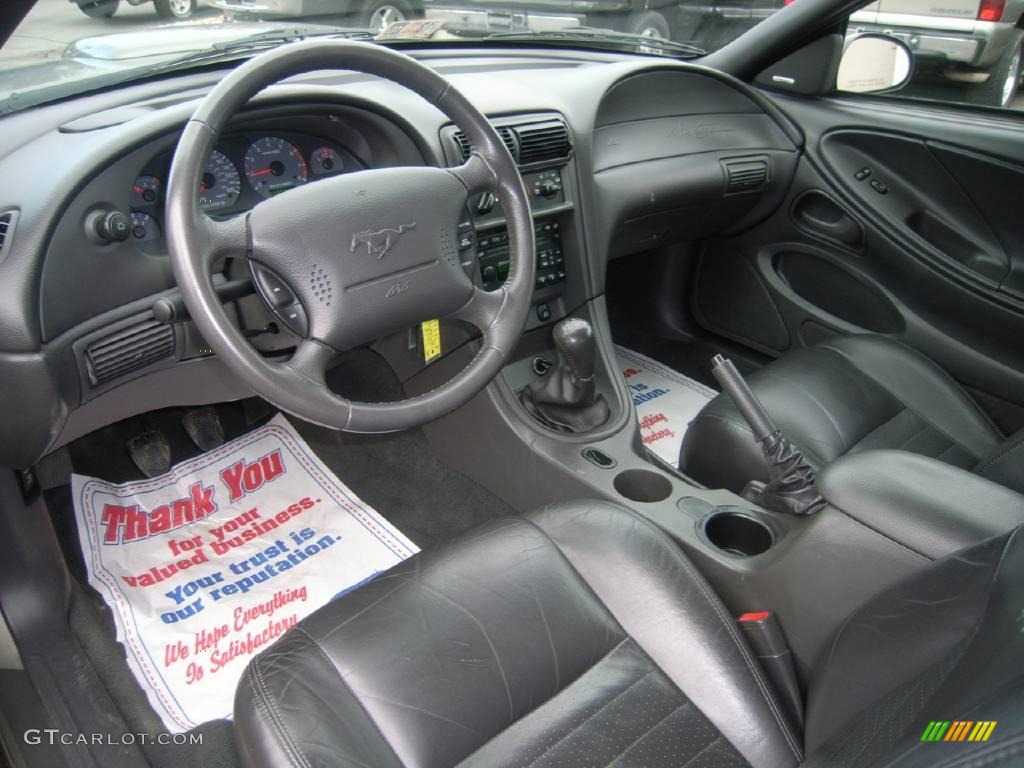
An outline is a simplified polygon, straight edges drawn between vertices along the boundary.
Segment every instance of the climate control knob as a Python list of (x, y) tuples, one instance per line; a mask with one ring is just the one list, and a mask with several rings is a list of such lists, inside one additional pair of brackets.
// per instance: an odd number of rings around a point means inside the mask
[(561, 189), (560, 183), (554, 179), (544, 179), (539, 186), (539, 192), (542, 197), (550, 198), (556, 195)]

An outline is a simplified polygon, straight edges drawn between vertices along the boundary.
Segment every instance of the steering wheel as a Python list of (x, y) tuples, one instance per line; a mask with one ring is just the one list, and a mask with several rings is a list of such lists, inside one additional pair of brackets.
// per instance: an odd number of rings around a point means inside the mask
[[(455, 410), (481, 391), (499, 372), (521, 336), (529, 308), (534, 277), (534, 236), (527, 195), (514, 161), (488, 120), (440, 74), (405, 55), (374, 44), (337, 40), (292, 43), (248, 60), (229, 74), (204, 98), (183, 130), (174, 155), (167, 187), (166, 228), (173, 270), (187, 308), (203, 337), (229, 368), (261, 396), (285, 411), (321, 425), (351, 432), (388, 432), (420, 425)], [(211, 218), (199, 207), (197, 193), (208, 156), (231, 117), (262, 89), (286, 77), (324, 69), (353, 70), (387, 79), (418, 93), (462, 129), (474, 148), (467, 162), (455, 168), (405, 167), (369, 170), (323, 179), (265, 199), (245, 214), (222, 220)], [(324, 382), (330, 360), (339, 352), (430, 319), (443, 317), (465, 320), (480, 329), (483, 339), (473, 360), (450, 381), (421, 396), (385, 403), (354, 402), (335, 394)], [(229, 318), (214, 289), (211, 273), (216, 260), (228, 256), (246, 258), (265, 304), (302, 338), (292, 356), (285, 363), (268, 360), (255, 350)], [(490, 191), (499, 198), (507, 217), (511, 267), (504, 286), (488, 293), (474, 283), (475, 255), (471, 270), (460, 263), (457, 228), (470, 195)]]

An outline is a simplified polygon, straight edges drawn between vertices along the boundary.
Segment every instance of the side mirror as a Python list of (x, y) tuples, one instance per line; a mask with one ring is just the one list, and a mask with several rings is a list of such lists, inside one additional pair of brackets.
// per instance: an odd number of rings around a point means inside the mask
[(841, 58), (836, 84), (837, 90), (858, 93), (877, 93), (899, 89), (909, 81), (913, 70), (913, 56), (909, 47), (899, 39), (886, 35), (869, 33), (857, 36), (848, 42)]

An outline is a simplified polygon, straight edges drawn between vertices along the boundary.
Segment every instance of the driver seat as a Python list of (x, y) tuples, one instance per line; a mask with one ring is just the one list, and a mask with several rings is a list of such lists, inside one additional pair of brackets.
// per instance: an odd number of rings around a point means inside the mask
[[(633, 513), (609, 503), (575, 502), (492, 522), (446, 545), (418, 555), (317, 611), (252, 660), (236, 691), (236, 738), (244, 764), (269, 768), (334, 766), (379, 768), (461, 766), (625, 766), (706, 768), (812, 766), (872, 766), (1005, 765), (1024, 758), (1024, 615), (1024, 534), (1008, 533), (929, 566), (855, 611), (811, 673), (804, 736), (786, 717), (732, 617), (680, 549), (660, 530)], [(921, 743), (921, 735), (933, 720), (998, 721), (987, 742)]]

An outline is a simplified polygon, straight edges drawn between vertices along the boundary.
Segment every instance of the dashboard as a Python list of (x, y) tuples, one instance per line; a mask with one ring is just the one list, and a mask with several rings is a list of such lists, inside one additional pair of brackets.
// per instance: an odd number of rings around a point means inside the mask
[[(251, 394), (216, 358), (187, 315), (174, 281), (164, 233), (165, 186), (177, 138), (200, 97), (218, 81), (220, 72), (205, 72), (131, 86), (9, 116), (0, 135), (0, 176), (33, 179), (32, 185), (5, 185), (0, 192), (0, 223), (8, 223), (0, 249), (0, 374), (6, 385), (0, 408), (0, 465), (27, 466), (50, 450), (105, 424), (156, 408), (233, 399)], [(602, 295), (607, 260), (750, 225), (780, 206), (793, 176), (802, 140), (798, 131), (770, 102), (741, 82), (686, 64), (604, 53), (467, 50), (415, 54), (447, 77), (490, 118), (521, 168), (535, 221), (537, 277), (527, 329), (544, 328)], [(436, 108), (397, 85), (355, 73), (319, 71), (269, 88), (235, 119), (211, 153), (196, 195), (199, 206), (215, 219), (239, 215), (264, 199), (341, 174), (405, 165), (456, 165), (468, 151), (464, 137)], [(508, 273), (507, 238), (500, 202), (477, 195), (451, 231), (462, 264), (484, 290), (497, 289)], [(214, 281), (232, 317), (265, 355), (286, 355), (299, 339), (255, 293), (247, 263), (237, 259), (215, 265)], [(425, 365), (409, 334), (396, 334), (390, 363), (406, 378)], [(471, 340), (471, 332), (442, 322), (446, 352)], [(96, 226), (120, 216), (124, 217), (124, 233)], [(40, 174), (40, 158), (51, 171)]]

